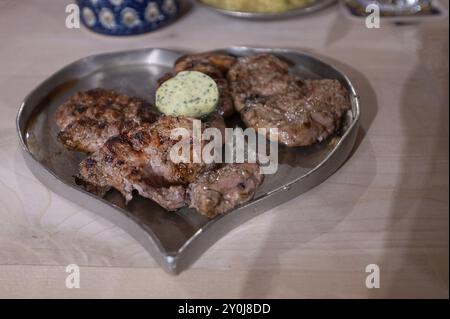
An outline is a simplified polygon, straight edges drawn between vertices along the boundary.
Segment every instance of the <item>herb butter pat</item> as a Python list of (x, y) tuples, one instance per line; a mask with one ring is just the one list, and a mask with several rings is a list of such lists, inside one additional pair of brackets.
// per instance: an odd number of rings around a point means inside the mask
[(174, 77), (163, 83), (156, 92), (156, 105), (159, 110), (166, 115), (173, 116), (203, 117), (211, 113), (216, 108), (219, 98), (219, 91), (216, 82), (210, 77), (203, 73), (195, 71), (185, 71), (179, 73)]

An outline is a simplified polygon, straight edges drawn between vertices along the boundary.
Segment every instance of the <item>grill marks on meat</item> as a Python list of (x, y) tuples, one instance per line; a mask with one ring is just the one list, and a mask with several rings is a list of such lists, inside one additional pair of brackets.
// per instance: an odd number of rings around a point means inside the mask
[(95, 89), (84, 92), (80, 92), (76, 94), (59, 107), (55, 114), (55, 119), (57, 124), (61, 130), (58, 135), (58, 139), (68, 150), (91, 153), (97, 150), (105, 143), (108, 138), (118, 135), (123, 131), (137, 125), (144, 123), (151, 123), (155, 121), (158, 116), (152, 110), (152, 106), (143, 100), (135, 97), (129, 97), (110, 90), (100, 89)]
[[(140, 195), (153, 200), (168, 210), (175, 210), (185, 206), (185, 189), (186, 185), (196, 180), (199, 175), (213, 168), (213, 164), (197, 163), (174, 163), (170, 157), (170, 151), (177, 142), (187, 142), (192, 146), (192, 138), (184, 141), (180, 139), (176, 140), (171, 139), (171, 130), (177, 128), (186, 128), (192, 133), (193, 119), (184, 117), (170, 117), (162, 116), (153, 124), (145, 123), (111, 138), (99, 150), (80, 163), (79, 183), (84, 185), (89, 190), (101, 196), (112, 187), (121, 192), (128, 203), (132, 198), (132, 190), (137, 190)], [(212, 122), (203, 124), (202, 129), (215, 125), (221, 126), (225, 124), (214, 118)]]
[[(210, 218), (228, 211), (235, 207), (252, 199), (258, 187), (262, 182), (263, 177), (259, 172), (259, 164), (227, 164), (215, 170), (215, 164), (197, 163), (174, 163), (170, 157), (170, 151), (175, 143), (186, 142), (192, 146), (192, 139), (187, 140), (171, 140), (171, 131), (175, 128), (185, 128), (192, 132), (193, 118), (162, 116), (153, 124), (145, 123), (108, 139), (102, 147), (80, 163), (77, 183), (84, 186), (87, 190), (100, 196), (104, 196), (112, 187), (123, 194), (128, 203), (132, 198), (134, 189), (143, 197), (151, 199), (167, 210), (174, 211), (187, 205), (195, 208), (202, 214)], [(213, 116), (208, 122), (202, 123), (202, 130), (209, 127), (224, 128), (223, 118), (219, 116)]]
[(212, 218), (218, 215), (223, 214), (239, 205), (247, 202), (253, 198), (257, 189), (263, 181), (263, 175), (260, 174), (258, 164), (252, 164), (247, 163), (243, 164), (227, 164), (220, 168), (215, 170), (205, 172), (193, 183), (189, 185), (187, 192), (187, 200), (191, 208), (194, 208), (203, 215)]
[[(219, 115), (226, 117), (230, 116), (235, 113), (235, 110), (227, 79), (226, 78), (228, 71), (236, 61), (236, 58), (226, 54), (204, 53), (200, 54), (196, 54), (183, 56), (175, 62), (174, 68), (175, 74), (184, 71), (197, 71), (206, 74), (215, 80), (219, 90), (219, 102), (216, 111)], [(158, 81), (159, 85), (171, 78), (173, 74), (167, 74)]]
[(237, 63), (232, 66), (228, 74), (235, 107), (240, 113), (242, 119), (247, 126), (255, 129), (262, 128), (278, 128), (279, 133), (277, 141), (290, 147), (307, 146), (323, 140), (332, 134), (338, 129), (342, 117), (350, 107), (348, 93), (339, 81), (330, 79), (318, 80), (304, 80), (294, 75), (289, 74), (289, 64), (270, 54), (258, 54), (238, 59)]

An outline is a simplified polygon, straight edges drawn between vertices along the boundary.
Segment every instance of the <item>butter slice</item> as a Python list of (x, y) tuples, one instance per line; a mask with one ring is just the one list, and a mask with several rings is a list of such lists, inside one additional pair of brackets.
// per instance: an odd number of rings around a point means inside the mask
[(219, 90), (215, 81), (210, 77), (203, 73), (195, 71), (184, 71), (179, 73), (174, 77), (163, 83), (156, 92), (156, 106), (163, 114), (171, 116), (186, 116), (198, 118), (205, 116), (213, 112), (217, 105), (219, 100)]

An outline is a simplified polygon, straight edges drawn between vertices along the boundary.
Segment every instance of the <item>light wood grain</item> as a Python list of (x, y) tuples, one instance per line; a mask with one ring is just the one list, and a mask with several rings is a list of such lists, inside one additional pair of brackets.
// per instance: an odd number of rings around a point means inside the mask
[[(366, 29), (363, 24), (347, 21), (335, 8), (297, 19), (275, 22), (245, 22), (226, 18), (197, 7), (176, 23), (153, 34), (118, 39), (96, 35), (84, 30), (65, 29), (65, 0), (26, 1), (0, 0), (0, 297), (357, 297), (448, 297), (449, 207), (448, 135), (448, 20), (424, 25), (395, 26), (383, 23), (380, 30)], [(14, 120), (21, 99), (41, 81), (69, 62), (94, 53), (145, 47), (183, 48), (198, 51), (240, 44), (262, 46), (298, 48), (312, 52), (337, 65), (354, 81), (362, 97), (362, 125), (356, 150), (344, 166), (326, 182), (307, 193), (256, 218), (227, 235), (202, 256), (191, 269), (176, 277), (165, 274), (139, 244), (119, 228), (53, 193), (35, 179), (24, 163), (17, 143)], [(65, 265), (75, 263), (81, 266), (81, 288), (70, 290), (64, 287)], [(374, 263), (381, 267), (381, 288), (369, 290), (365, 286), (365, 266)]]

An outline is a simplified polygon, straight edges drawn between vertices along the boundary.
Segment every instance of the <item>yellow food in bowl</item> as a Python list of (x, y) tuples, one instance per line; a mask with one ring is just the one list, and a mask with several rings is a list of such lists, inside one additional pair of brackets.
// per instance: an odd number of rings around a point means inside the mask
[(236, 11), (251, 12), (260, 13), (278, 13), (283, 12), (302, 7), (311, 3), (316, 0), (200, 0), (204, 3), (221, 9)]

